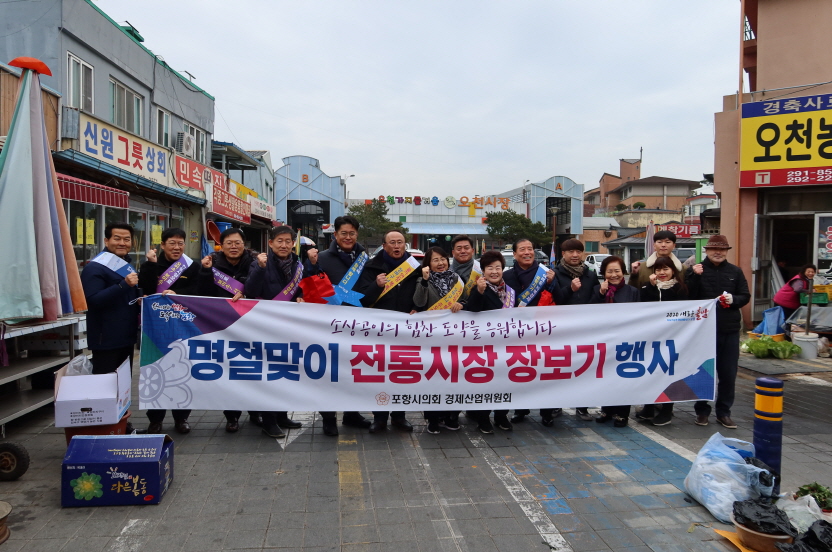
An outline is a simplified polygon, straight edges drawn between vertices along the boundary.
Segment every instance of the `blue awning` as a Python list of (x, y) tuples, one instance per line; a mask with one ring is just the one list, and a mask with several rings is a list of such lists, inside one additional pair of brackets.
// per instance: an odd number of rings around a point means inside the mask
[(467, 223), (469, 224), (461, 223), (456, 224), (450, 223), (429, 223), (403, 222), (402, 226), (407, 229), (409, 234), (415, 234), (419, 235), (430, 234), (436, 234), (457, 235), (461, 234), (472, 235), (487, 235), (487, 224)]
[(190, 194), (183, 190), (166, 186), (142, 177), (75, 150), (65, 150), (58, 152), (54, 152), (53, 157), (95, 170), (135, 184), (140, 187), (164, 194), (168, 196), (200, 205), (205, 205), (207, 200)]

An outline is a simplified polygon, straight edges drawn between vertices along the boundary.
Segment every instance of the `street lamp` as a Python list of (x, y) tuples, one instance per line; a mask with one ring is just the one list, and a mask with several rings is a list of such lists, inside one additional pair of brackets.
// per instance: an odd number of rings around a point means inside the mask
[(345, 188), (345, 199), (344, 204), (345, 210), (348, 206), (348, 203), (349, 195), (348, 191), (346, 189), (346, 183), (349, 178), (356, 177), (354, 176), (356, 175), (353, 174), (349, 175), (345, 175), (341, 177), (341, 183)]

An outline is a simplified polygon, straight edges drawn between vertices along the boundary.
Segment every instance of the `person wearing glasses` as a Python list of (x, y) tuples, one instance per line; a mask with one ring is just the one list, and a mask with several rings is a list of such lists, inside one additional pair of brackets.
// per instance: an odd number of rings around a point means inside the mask
[[(322, 272), (326, 275), (334, 287), (340, 284), (349, 291), (351, 284), (359, 279), (357, 274), (347, 282), (341, 282), (352, 266), (362, 262), (360, 258), (365, 249), (357, 240), (360, 224), (357, 219), (349, 215), (336, 217), (334, 222), (335, 232), (335, 238), (328, 249), (317, 255), (317, 263), (312, 265), (310, 273), (314, 275)], [(358, 412), (343, 412), (342, 425), (366, 429), (372, 424)], [(337, 412), (321, 412), (324, 434), (328, 436), (338, 436), (337, 419)], [(341, 304), (349, 306), (349, 302), (339, 302)], [(314, 260), (311, 256), (310, 262)]]
[[(233, 303), (244, 297), (243, 290), (252, 263), (257, 261), (257, 252), (245, 247), (245, 236), (242, 230), (238, 228), (228, 228), (221, 233), (220, 238), (221, 250), (213, 252), (202, 259), (199, 274), (199, 296), (229, 298)], [(226, 432), (233, 433), (239, 431), (239, 419), (242, 412), (227, 410), (223, 412), (226, 418)], [(249, 411), (250, 422), (254, 425), (262, 428), (262, 417), (258, 411)]]
[[(392, 230), (384, 233), (382, 251), (366, 263), (356, 287), (356, 291), (362, 294), (361, 303), (366, 307), (408, 313), (415, 312), (414, 295), (419, 280), (422, 276), (420, 264), (406, 251), (407, 243), (401, 231)], [(385, 412), (373, 411), (374, 419), (369, 429), (370, 434), (387, 430), (388, 417), (393, 426), (403, 431), (411, 432), (414, 428), (406, 418), (404, 411)]]
[[(162, 233), (159, 255), (154, 249), (147, 252), (147, 260), (139, 269), (139, 286), (146, 296), (160, 293), (164, 295), (172, 294), (195, 295), (198, 291), (198, 276), (200, 265), (194, 262), (184, 253), (186, 244), (186, 232), (179, 228), (169, 228)], [(153, 409), (146, 412), (150, 423), (147, 434), (163, 433), (163, 423), (167, 410)], [(176, 432), (186, 434), (190, 432), (188, 420), (191, 410), (172, 410)]]

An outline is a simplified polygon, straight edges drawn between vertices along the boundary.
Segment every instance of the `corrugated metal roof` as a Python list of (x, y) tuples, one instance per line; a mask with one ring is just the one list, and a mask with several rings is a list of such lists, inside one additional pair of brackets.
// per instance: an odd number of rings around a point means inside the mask
[(487, 224), (443, 223), (414, 223), (405, 222), (401, 225), (406, 228), (410, 234), (437, 234), (456, 235), (460, 234), (475, 235), (487, 235)]

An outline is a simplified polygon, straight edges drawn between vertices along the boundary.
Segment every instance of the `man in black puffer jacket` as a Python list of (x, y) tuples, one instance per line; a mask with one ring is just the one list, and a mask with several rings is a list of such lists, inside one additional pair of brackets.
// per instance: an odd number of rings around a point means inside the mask
[[(716, 369), (718, 380), (715, 408), (717, 421), (726, 428), (734, 429), (737, 427), (730, 416), (735, 394), (735, 383), (739, 354), (739, 342), (742, 320), (740, 309), (750, 301), (750, 294), (746, 279), (741, 269), (727, 261), (727, 251), (731, 249), (724, 235), (716, 235), (710, 237), (704, 248), (707, 258), (687, 271), (686, 280), (695, 291), (689, 299), (706, 299), (719, 298), (720, 303), (716, 308)], [(696, 425), (708, 425), (708, 418), (711, 412), (711, 407), (706, 400), (695, 402)]]

